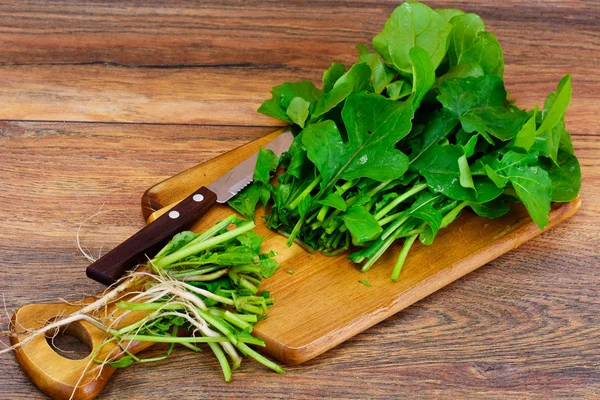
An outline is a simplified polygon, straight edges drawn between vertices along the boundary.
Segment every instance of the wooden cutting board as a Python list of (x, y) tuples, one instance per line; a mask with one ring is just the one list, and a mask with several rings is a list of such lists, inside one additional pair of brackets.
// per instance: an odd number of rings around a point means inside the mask
[[(267, 229), (258, 215), (256, 232), (264, 238), (263, 251), (276, 250), (281, 266), (274, 276), (264, 282), (261, 288), (270, 291), (275, 300), (268, 317), (257, 324), (254, 333), (265, 340), (267, 354), (287, 364), (298, 364), (311, 359), (390, 316), (541, 233), (528, 216), (523, 207), (517, 207), (501, 219), (488, 220), (466, 212), (448, 228), (441, 231), (432, 246), (424, 246), (417, 242), (411, 250), (398, 282), (391, 282), (389, 277), (400, 248), (398, 243), (380, 259), (368, 273), (361, 273), (344, 253), (330, 258), (317, 253), (311, 254), (296, 245), (288, 248), (285, 238)], [(37, 386), (54, 398), (67, 399), (73, 394), (76, 399), (92, 399), (99, 393), (115, 370), (110, 367), (100, 368), (87, 357), (81, 360), (69, 360), (54, 352), (43, 335), (14, 352), (18, 361)], [(208, 184), (282, 131), (277, 131), (162, 182), (147, 190), (142, 199), (144, 213), (150, 222), (200, 186)], [(64, 304), (33, 304), (21, 308), (13, 316), (13, 330), (18, 334), (40, 327), (56, 316), (70, 314), (95, 299), (89, 297), (76, 305)], [(85, 322), (71, 324), (67, 333), (78, 338), (94, 351), (106, 338), (105, 333)], [(578, 197), (574, 202), (552, 205), (549, 229), (572, 216), (579, 208), (581, 203)], [(234, 212), (227, 205), (217, 205), (191, 228), (196, 231), (202, 231)], [(106, 346), (96, 357), (101, 359), (110, 354), (123, 354), (116, 346)], [(129, 349), (133, 354), (147, 348), (151, 343), (132, 342)], [(20, 335), (10, 339), (14, 345), (22, 339)], [(368, 287), (358, 280), (366, 280), (372, 285)]]
[[(265, 353), (287, 364), (299, 364), (315, 357), (403, 309), (543, 232), (531, 220), (522, 206), (515, 206), (511, 212), (498, 219), (490, 220), (479, 217), (467, 211), (446, 229), (442, 229), (431, 246), (426, 246), (416, 241), (407, 259), (398, 282), (391, 282), (389, 277), (402, 243), (397, 243), (366, 273), (361, 273), (344, 253), (330, 258), (318, 253), (310, 254), (298, 246), (287, 247), (285, 238), (267, 229), (258, 215), (256, 232), (264, 238), (263, 251), (276, 250), (281, 266), (274, 276), (264, 282), (261, 288), (270, 291), (275, 300), (268, 317), (257, 325), (254, 332), (267, 343)], [(143, 212), (150, 222), (169, 209), (170, 205), (184, 198), (202, 185), (207, 185), (281, 132), (277, 131), (164, 181), (147, 190), (142, 199)], [(580, 197), (571, 202), (554, 204), (550, 216), (549, 229), (572, 216), (581, 206)], [(196, 231), (203, 231), (233, 212), (227, 205), (218, 205), (191, 228)], [(358, 280), (367, 280), (372, 287), (366, 286)]]

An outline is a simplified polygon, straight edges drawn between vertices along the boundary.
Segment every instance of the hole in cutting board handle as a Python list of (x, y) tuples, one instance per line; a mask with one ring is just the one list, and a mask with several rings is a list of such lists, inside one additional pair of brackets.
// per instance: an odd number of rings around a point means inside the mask
[[(78, 320), (65, 327), (61, 327), (53, 332), (48, 332), (46, 335), (46, 340), (51, 349), (55, 351), (59, 355), (70, 360), (80, 360), (84, 359), (90, 355), (93, 347), (92, 338), (88, 332)], [(47, 322), (49, 323), (53, 322), (56, 318), (53, 318)]]

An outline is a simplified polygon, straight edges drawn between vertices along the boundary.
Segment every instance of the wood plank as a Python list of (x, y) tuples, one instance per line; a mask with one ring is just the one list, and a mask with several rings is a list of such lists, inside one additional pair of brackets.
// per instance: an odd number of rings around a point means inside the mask
[[(112, 63), (132, 66), (230, 66), (250, 64), (268, 66), (310, 66), (322, 68), (336, 58), (354, 60), (353, 46), (358, 43), (368, 43), (400, 1), (336, 1), (312, 0), (297, 2), (227, 0), (216, 3), (191, 3), (181, 0), (170, 1), (168, 5), (158, 0), (140, 2), (123, 1), (118, 8), (109, 2), (95, 1), (82, 3), (75, 0), (67, 0), (50, 4), (43, 0), (27, 1), (8, 0), (0, 3), (0, 47), (0, 62), (8, 64), (57, 64)], [(533, 45), (539, 49), (535, 58), (553, 62), (547, 51), (554, 48), (562, 53), (561, 65), (570, 65), (565, 61), (575, 58), (570, 42), (564, 40), (564, 33), (588, 38), (577, 43), (577, 50), (586, 52), (581, 58), (587, 64), (599, 44), (592, 39), (597, 37), (597, 15), (600, 5), (594, 0), (565, 1), (553, 0), (543, 2), (533, 1), (507, 0), (500, 3), (493, 0), (464, 1), (424, 1), (432, 7), (459, 8), (481, 15), (491, 30), (497, 33), (503, 45), (513, 49), (509, 65), (531, 57), (529, 46)]]
[[(284, 8), (277, 1), (268, 3), (229, 1), (223, 4), (192, 6), (182, 2), (167, 6), (158, 3), (128, 4), (119, 8), (100, 3), (91, 6), (71, 0), (48, 7), (41, 2), (4, 2), (0, 7), (0, 80), (3, 84), (0, 93), (0, 119), (136, 122), (155, 123), (197, 123), (275, 126), (279, 123), (255, 112), (262, 101), (269, 97), (270, 88), (285, 81), (309, 79), (318, 82), (322, 72), (334, 60), (352, 64), (356, 58), (354, 45), (368, 42), (381, 28), (396, 2), (288, 2)], [(600, 84), (596, 69), (600, 52), (600, 43), (596, 16), (600, 11), (600, 3), (590, 0), (577, 2), (575, 7), (562, 2), (525, 3), (512, 0), (499, 5), (492, 1), (468, 2), (435, 2), (432, 6), (459, 7), (481, 14), (502, 43), (506, 57), (508, 90), (525, 106), (539, 105), (565, 73), (574, 73), (575, 95), (584, 101), (573, 109), (574, 113), (594, 115), (600, 104), (592, 88)]]
[[(308, 363), (298, 366), (287, 366), (288, 374), (279, 376), (246, 361), (230, 385), (222, 382), (216, 361), (207, 353), (199, 355), (177, 350), (172, 359), (152, 365), (138, 365), (116, 372), (103, 392), (102, 398), (162, 398), (175, 386), (182, 397), (291, 397), (308, 399), (323, 396), (351, 398), (361, 397), (388, 398), (405, 392), (416, 398), (434, 397), (504, 399), (539, 398), (595, 398), (600, 396), (599, 354), (600, 338), (598, 250), (600, 211), (600, 142), (598, 136), (580, 132), (587, 125), (583, 119), (574, 131), (575, 147), (583, 167), (582, 208), (573, 218), (472, 273)], [(136, 125), (2, 122), (0, 126), (0, 145), (4, 151), (0, 160), (0, 218), (4, 223), (0, 235), (0, 285), (9, 311), (30, 303), (53, 302), (60, 297), (73, 301), (97, 292), (101, 286), (85, 278), (85, 260), (77, 252), (74, 239), (79, 224), (102, 208), (109, 211), (83, 224), (82, 244), (95, 255), (119, 243), (144, 225), (139, 210), (139, 194), (152, 183), (268, 133), (271, 128), (199, 127)], [(0, 388), (13, 399), (44, 398), (21, 371), (12, 356), (0, 357), (3, 378)], [(158, 356), (162, 350), (152, 348), (143, 355)]]

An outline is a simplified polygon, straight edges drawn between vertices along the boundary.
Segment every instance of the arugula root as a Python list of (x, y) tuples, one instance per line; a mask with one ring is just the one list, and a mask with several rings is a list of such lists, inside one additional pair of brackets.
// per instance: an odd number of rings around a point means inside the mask
[[(541, 111), (520, 109), (509, 99), (503, 83), (504, 63), (501, 47), (494, 35), (485, 30), (485, 25), (479, 16), (456, 10), (433, 10), (424, 4), (413, 2), (399, 5), (373, 42), (373, 54), (366, 46), (358, 45), (358, 62), (347, 70), (343, 64), (334, 63), (324, 72), (322, 90), (309, 81), (287, 82), (273, 88), (272, 97), (261, 105), (259, 112), (287, 122), (296, 136), (289, 150), (278, 159), (272, 151), (261, 149), (256, 166), (254, 183), (231, 200), (229, 204), (251, 220), (259, 200), (270, 210), (265, 220), (268, 227), (288, 237), (288, 246), (294, 242), (331, 256), (355, 247), (349, 257), (367, 271), (398, 239), (402, 244), (390, 279), (397, 280), (410, 250), (417, 240), (426, 245), (431, 245), (439, 230), (448, 226), (468, 207), (481, 217), (498, 218), (510, 210), (508, 203), (522, 202), (533, 220), (541, 229), (547, 225), (551, 201), (566, 202), (576, 198), (581, 184), (580, 169), (564, 119), (571, 96), (571, 78), (568, 74), (547, 98)], [(414, 27), (427, 21), (426, 34)], [(275, 171), (282, 171), (274, 185), (270, 180)]]
[[(9, 348), (0, 350), (0, 354), (24, 346), (36, 337), (53, 333), (77, 321), (86, 321), (107, 334), (107, 339), (91, 356), (89, 368), (96, 365), (100, 374), (103, 366), (126, 367), (135, 362), (145, 363), (164, 359), (170, 355), (174, 345), (179, 344), (195, 351), (200, 351), (199, 344), (206, 343), (217, 358), (226, 381), (232, 379), (232, 369), (238, 368), (242, 360), (242, 355), (251, 357), (267, 367), (279, 373), (285, 372), (281, 367), (250, 349), (248, 345), (264, 346), (264, 342), (251, 334), (253, 325), (264, 317), (273, 301), (267, 292), (260, 292), (258, 286), (264, 278), (270, 277), (278, 267), (272, 253), (260, 254), (261, 238), (252, 231), (254, 224), (232, 215), (202, 234), (183, 232), (176, 235), (148, 264), (151, 272), (135, 271), (104, 292), (102, 296), (73, 314), (59, 318), (36, 330), (25, 330), (19, 334), (20, 342)], [(171, 344), (167, 354), (149, 359), (138, 358), (128, 350), (133, 341), (142, 341)], [(110, 352), (102, 359), (97, 359), (101, 349), (112, 343), (121, 350)], [(132, 313), (143, 311), (135, 322), (127, 322)], [(183, 330), (189, 332), (191, 336), (177, 336)]]

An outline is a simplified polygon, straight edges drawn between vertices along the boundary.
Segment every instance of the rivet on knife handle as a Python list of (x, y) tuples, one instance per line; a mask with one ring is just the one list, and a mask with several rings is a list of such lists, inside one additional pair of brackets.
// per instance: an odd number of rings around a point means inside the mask
[(205, 187), (201, 187), (174, 207), (102, 257), (87, 267), (86, 274), (90, 278), (106, 285), (110, 285), (117, 281), (126, 271), (139, 263), (147, 261), (147, 257), (152, 258), (173, 235), (191, 226), (197, 219), (210, 210), (217, 200), (217, 194)]

